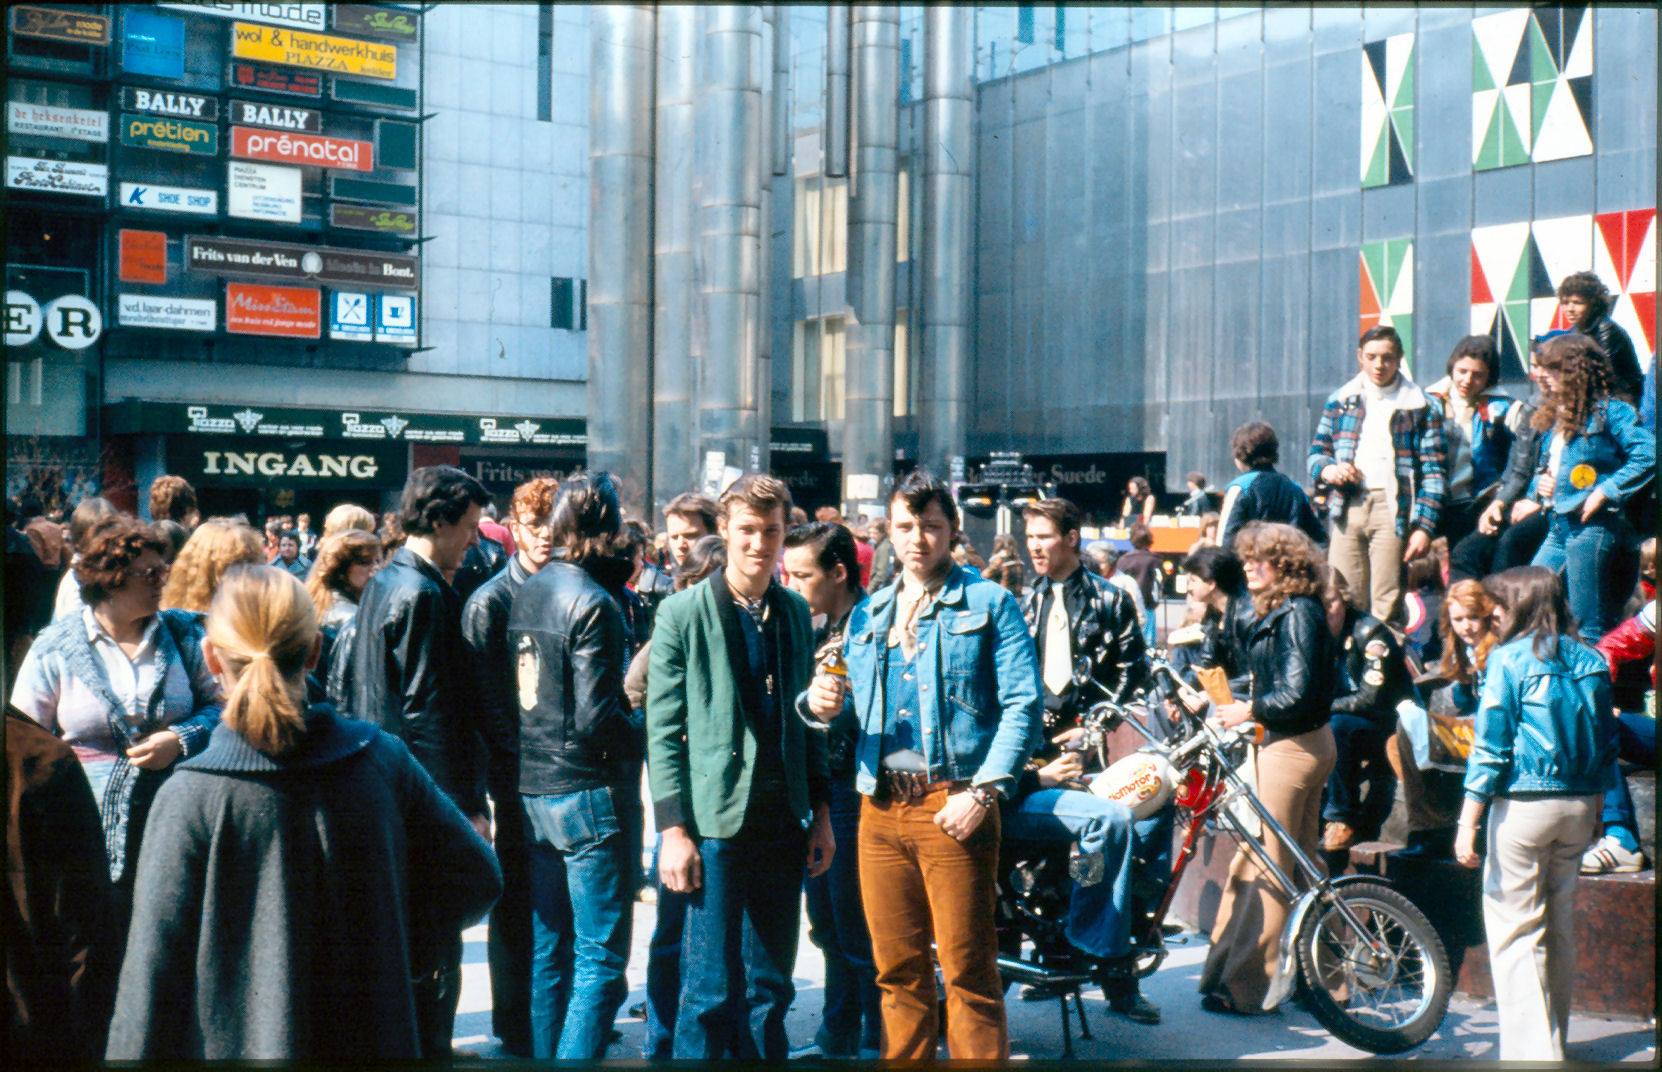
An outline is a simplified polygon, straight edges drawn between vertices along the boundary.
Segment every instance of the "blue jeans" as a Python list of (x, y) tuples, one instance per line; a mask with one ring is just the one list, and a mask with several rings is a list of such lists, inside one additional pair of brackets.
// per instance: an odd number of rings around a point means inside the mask
[[(1336, 748), (1336, 761), (1326, 783), (1326, 802), (1321, 815), (1326, 822), (1343, 822), (1370, 837), (1376, 834), (1389, 815), (1394, 794), (1395, 779), (1384, 753), (1384, 744), (1395, 732), (1395, 723), (1350, 713), (1334, 713), (1330, 721)], [(1361, 790), (1364, 776), (1368, 783), (1366, 794)]]
[[(1127, 807), (1083, 791), (1054, 788), (1037, 790), (1023, 798), (1015, 809), (1004, 812), (1003, 837), (1015, 840), (1068, 843), (1078, 840), (1082, 853), (1104, 855), (1104, 878), (1097, 884), (1073, 889), (1066, 929), (1068, 940), (1084, 953), (1104, 960), (1128, 955), (1133, 914), (1135, 860), (1140, 856), (1162, 888), (1169, 879), (1172, 812), (1168, 807), (1146, 819), (1134, 822)], [(1164, 879), (1160, 879), (1161, 861), (1164, 861)]]
[(827, 873), (806, 879), (805, 888), (811, 940), (824, 952), (826, 968), (822, 1027), (815, 1041), (826, 1056), (855, 1056), (860, 1048), (876, 1049), (880, 1042), (881, 1014), (876, 974), (860, 890), (857, 846), (861, 798), (849, 780), (832, 782), (828, 811), (837, 848)]
[(662, 839), (660, 833), (655, 843), (651, 866), (656, 883), (656, 913), (654, 929), (648, 945), (645, 990), (646, 1019), (643, 1057), (648, 1060), (666, 1060), (671, 1058), (682, 981), (680, 962), (687, 908), (687, 896), (668, 890), (656, 877), (658, 873), (658, 857)]
[(539, 1058), (594, 1060), (605, 1056), (613, 1021), (628, 991), (625, 974), (632, 933), (632, 912), (639, 867), (640, 802), (631, 786), (599, 788), (560, 795), (522, 795), (528, 825), (533, 931), (531, 1018), (533, 1056)]
[(1619, 623), (1621, 611), (1636, 582), (1638, 562), (1630, 528), (1618, 511), (1605, 509), (1588, 522), (1555, 513), (1551, 517), (1546, 540), (1537, 551), (1532, 564), (1550, 569), (1563, 575), (1570, 610), (1577, 620), (1581, 639), (1592, 646)]
[(1621, 712), (1617, 716), (1618, 760), (1613, 763), (1615, 784), (1605, 795), (1601, 819), (1607, 834), (1613, 836), (1630, 851), (1638, 851), (1636, 810), (1620, 766), (1620, 759), (1654, 768), (1656, 761), (1656, 721), (1642, 714)]
[(727, 839), (705, 838), (699, 844), (703, 868), (703, 885), (689, 895), (682, 962), (683, 989), (673, 1044), (674, 1058), (707, 1060), (729, 1057), (785, 1062), (789, 1048), (784, 1019), (796, 992), (792, 983), (801, 913), (801, 892), (807, 842), (806, 832), (788, 816), (770, 816)]

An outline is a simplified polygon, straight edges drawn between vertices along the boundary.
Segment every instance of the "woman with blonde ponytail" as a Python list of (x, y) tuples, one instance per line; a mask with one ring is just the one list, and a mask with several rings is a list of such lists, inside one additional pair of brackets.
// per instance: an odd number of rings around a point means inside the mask
[(298, 579), (267, 565), (243, 565), (226, 572), (209, 611), (202, 655), (228, 698), (212, 739), (157, 792), (137, 870), (134, 919), (122, 970), (106, 1055), (110, 1060), (408, 1060), (421, 1056), (412, 992), (412, 954), (482, 918), (501, 892), (501, 874), (493, 852), (398, 739), (367, 723), (340, 716), (326, 703), (307, 705), (306, 678), (319, 653), (317, 613)]

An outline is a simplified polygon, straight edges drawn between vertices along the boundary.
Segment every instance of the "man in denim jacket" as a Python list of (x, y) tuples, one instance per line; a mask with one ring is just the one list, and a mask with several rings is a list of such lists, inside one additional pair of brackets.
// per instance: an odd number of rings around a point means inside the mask
[(856, 788), (864, 797), (858, 846), (861, 881), (882, 1003), (885, 1059), (933, 1059), (939, 1027), (930, 942), (936, 947), (946, 986), (948, 1051), (956, 1059), (1004, 1060), (1009, 1049), (994, 925), (1000, 801), (1012, 790), (1043, 729), (1036, 650), (1016, 601), (1006, 590), (951, 561), (951, 546), (958, 532), (958, 510), (946, 484), (921, 469), (901, 480), (891, 496), (891, 536), (903, 574), (900, 581), (859, 604), (851, 614), (845, 646), (848, 679), (820, 672), (802, 700), (819, 724), (828, 724), (851, 702), (857, 715)]

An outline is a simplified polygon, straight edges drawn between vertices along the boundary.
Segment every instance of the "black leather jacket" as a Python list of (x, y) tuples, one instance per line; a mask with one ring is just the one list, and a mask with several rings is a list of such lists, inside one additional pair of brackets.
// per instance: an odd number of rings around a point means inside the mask
[(508, 641), (509, 614), (517, 593), (530, 576), (516, 555), (510, 557), (506, 568), (489, 579), (468, 598), (462, 612), (461, 633), (468, 652), (474, 701), (479, 713), (479, 724), (487, 755), (487, 787), (500, 806), (504, 799), (518, 799), (518, 708), (514, 697), (515, 667)]
[(1293, 596), (1269, 612), (1253, 629), (1247, 659), (1252, 675), (1251, 700), (1253, 718), (1274, 733), (1286, 736), (1298, 735), (1323, 726), (1330, 720), (1335, 646), (1321, 603), (1312, 596)]
[(1334, 687), (1333, 714), (1344, 713), (1365, 716), (1382, 723), (1395, 725), (1397, 704), (1412, 695), (1412, 683), (1400, 643), (1388, 627), (1371, 616), (1352, 607), (1347, 613), (1341, 637), (1337, 642), (1341, 648), (1337, 662), (1338, 678)]
[(519, 788), (523, 794), (556, 795), (607, 786), (634, 786), (639, 780), (644, 754), (644, 721), (624, 696), (623, 681), (632, 648), (625, 619), (615, 599), (583, 567), (555, 560), (525, 582), (515, 597), (509, 617), (507, 640), (512, 655), (519, 716)]
[(1517, 404), (1522, 408), (1508, 455), (1507, 463), (1495, 499), (1508, 507), (1532, 493), (1532, 483), (1536, 474), (1537, 444), (1540, 433), (1530, 423), (1537, 406), (1537, 399)]
[[(1074, 654), (1090, 656), (1093, 677), (1105, 692), (1089, 688), (1082, 696), (1078, 687), (1070, 684), (1061, 709), (1045, 711), (1047, 737), (1075, 725), (1087, 706), (1105, 697), (1117, 701), (1125, 699), (1147, 679), (1146, 646), (1131, 599), (1124, 591), (1081, 565), (1060, 587), (1072, 629)], [(1039, 620), (1045, 595), (1056, 582), (1041, 576), (1022, 599), (1022, 610), (1030, 631), (1042, 648), (1044, 623)]]
[(355, 635), (351, 640), (351, 713), (402, 739), (428, 772), (467, 815), (486, 814), (483, 780), (483, 754), (460, 627), (461, 601), (436, 567), (404, 546), (369, 581), (360, 600)]
[(491, 538), (480, 534), (474, 543), (469, 546), (452, 580), (452, 585), (464, 604), (483, 584), (502, 570), (510, 557), (502, 544)]
[(1231, 596), (1223, 614), (1215, 615), (1209, 612), (1203, 626), (1205, 635), (1196, 664), (1200, 666), (1222, 668), (1226, 673), (1232, 695), (1237, 699), (1245, 699), (1250, 695), (1251, 673), (1248, 655), (1252, 634), (1259, 621), (1250, 593), (1243, 589)]
[(1631, 339), (1625, 330), (1607, 315), (1602, 315), (1584, 332), (1596, 342), (1606, 354), (1614, 375), (1611, 387), (1612, 393), (1636, 407), (1643, 388), (1643, 376)]

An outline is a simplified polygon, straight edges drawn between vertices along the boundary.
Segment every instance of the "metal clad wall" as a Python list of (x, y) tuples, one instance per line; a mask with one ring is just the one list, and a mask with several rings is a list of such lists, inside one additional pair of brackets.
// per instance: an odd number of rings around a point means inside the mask
[[(1228, 19), (980, 84), (978, 225), (977, 365), (971, 453), (1012, 448), (1035, 453), (1166, 450), (1172, 490), (1194, 468), (1221, 482), (1233, 473), (1227, 433), (1245, 419), (1266, 418), (1282, 432), (1283, 470), (1302, 479), (1302, 461), (1322, 398), (1354, 373), (1359, 248), (1365, 240), (1414, 239), (1416, 376), (1424, 384), (1440, 377), (1449, 346), (1470, 329), (1470, 230), (1488, 224), (1653, 206), (1656, 195), (1657, 14), (1644, 8), (1595, 8), (1594, 155), (1474, 173), (1471, 159), (1472, 5), (1420, 7), (1279, 8)], [(1362, 42), (1408, 32), (1416, 33), (1414, 182), (1363, 190), (1357, 173), (1361, 110), (1357, 84)]]

